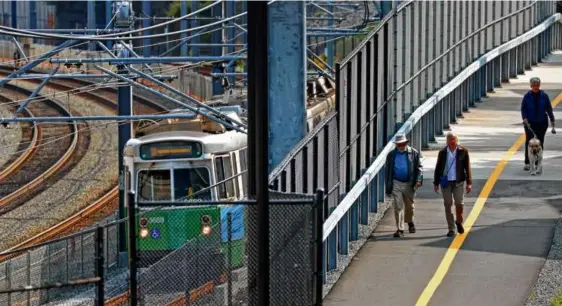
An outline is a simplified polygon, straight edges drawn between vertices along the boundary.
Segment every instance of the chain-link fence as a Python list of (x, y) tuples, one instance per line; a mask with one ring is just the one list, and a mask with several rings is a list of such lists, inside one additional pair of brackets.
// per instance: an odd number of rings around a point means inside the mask
[(208, 205), (204, 202), (187, 202), (185, 206), (160, 208), (139, 214), (138, 223), (138, 268), (139, 305), (166, 305), (184, 300), (190, 306), (197, 300), (205, 301), (208, 305), (223, 305), (222, 301), (226, 300), (226, 285), (229, 274), (235, 274), (239, 279), (244, 265), (245, 254), (244, 250), (245, 240), (243, 235), (244, 227), (244, 205), (220, 206)]
[[(97, 227), (86, 231), (47, 243), (0, 254), (2, 261), (0, 265), (0, 305), (77, 305), (77, 301), (81, 305), (103, 305), (104, 295), (103, 291), (104, 273), (104, 256), (107, 252), (103, 227)], [(74, 295), (88, 290), (92, 290), (96, 293), (80, 300), (73, 299)]]
[[(115, 295), (106, 301), (106, 305), (133, 305), (130, 288), (136, 286), (137, 305), (210, 305), (224, 306), (249, 305), (249, 287), (260, 279), (250, 279), (248, 275), (248, 264), (255, 264), (258, 252), (255, 242), (249, 241), (247, 233), (249, 229), (250, 215), (255, 207), (255, 201), (225, 202), (199, 200), (183, 202), (158, 203), (159, 207), (139, 212), (135, 222), (134, 230), (137, 237), (137, 252), (131, 267), (137, 267), (137, 282), (121, 282), (122, 295)], [(313, 305), (317, 283), (317, 263), (321, 258), (318, 249), (321, 245), (321, 228), (322, 220), (318, 221), (317, 214), (322, 215), (322, 197), (317, 201), (315, 195), (288, 194), (272, 191), (270, 195), (270, 214), (269, 235), (270, 247), (269, 266), (271, 300), (286, 305)], [(140, 202), (140, 206), (147, 205)]]
[(270, 196), (269, 222), (270, 266), (270, 300), (270, 305), (319, 305), (321, 301), (317, 294), (322, 291), (322, 281), (318, 282), (322, 258), (322, 233), (324, 193), (319, 191), (316, 195), (292, 194), (271, 191)]

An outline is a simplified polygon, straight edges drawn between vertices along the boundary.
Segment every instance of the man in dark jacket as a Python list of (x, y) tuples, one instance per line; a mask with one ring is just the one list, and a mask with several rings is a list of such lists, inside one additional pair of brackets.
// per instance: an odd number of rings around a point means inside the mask
[(408, 223), (410, 233), (416, 233), (414, 221), (414, 200), (417, 188), (422, 187), (423, 175), (423, 169), (420, 154), (417, 150), (409, 146), (407, 138), (404, 134), (397, 134), (395, 140), (396, 148), (387, 156), (385, 170), (386, 195), (392, 198), (392, 205), (394, 210), (397, 229), (393, 237), (401, 237), (404, 233), (404, 222)]
[(472, 181), (470, 159), (468, 150), (458, 144), (458, 138), (454, 133), (450, 132), (446, 135), (447, 146), (439, 151), (433, 179), (435, 193), (439, 191), (439, 187), (441, 187), (444, 202), (446, 219), (448, 226), (448, 231), (447, 236), (451, 237), (455, 235), (454, 228), (455, 222), (452, 212), (453, 199), (455, 204), (456, 216), (456, 223), (458, 234), (464, 233), (463, 220), (464, 194), (463, 185), (465, 185), (466, 193), (470, 193), (472, 189)]
[(527, 92), (523, 98), (521, 105), (521, 114), (525, 130), (526, 137), (525, 148), (525, 163), (524, 170), (527, 172), (530, 168), (528, 153), (528, 143), (534, 136), (533, 131), (541, 142), (541, 146), (544, 151), (544, 141), (546, 132), (548, 128), (548, 120), (549, 118), (552, 126), (552, 133), (556, 133), (555, 128), (555, 120), (550, 99), (546, 93), (540, 89), (540, 79), (534, 76), (530, 81), (531, 90)]

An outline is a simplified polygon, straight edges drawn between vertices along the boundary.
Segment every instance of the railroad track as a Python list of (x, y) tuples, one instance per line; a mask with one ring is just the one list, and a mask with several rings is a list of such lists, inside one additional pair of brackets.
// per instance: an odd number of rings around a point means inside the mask
[[(63, 176), (83, 155), (89, 144), (87, 133), (79, 131), (76, 123), (59, 124), (55, 123), (45, 123), (38, 126), (34, 125), (36, 130), (30, 150), (26, 151), (17, 162), (10, 165), (4, 173), (4, 178), (0, 182), (0, 214), (5, 213), (21, 205), (46, 188), (52, 182)], [(46, 99), (32, 103), (27, 106), (28, 111), (37, 116), (59, 116), (66, 117), (71, 115), (69, 111), (53, 100)], [(19, 100), (25, 95), (32, 93), (25, 89), (11, 85), (4, 86), (9, 90), (3, 92), (4, 99), (12, 101)]]
[[(118, 201), (118, 189), (115, 187), (95, 202), (68, 218), (64, 221), (33, 237), (5, 251), (8, 251), (31, 246), (37, 244), (62, 236), (67, 235), (75, 231), (91, 225), (94, 223), (107, 217), (117, 209)], [(314, 106), (309, 109), (310, 115), (315, 117), (315, 119), (323, 117), (324, 109), (330, 108), (334, 98), (333, 93), (320, 103), (314, 103)], [(55, 84), (58, 83), (58, 86), (67, 86), (61, 90), (68, 90), (72, 83), (87, 86), (93, 83), (80, 80), (66, 80), (62, 82), (59, 80), (53, 80)], [(113, 93), (116, 99), (116, 90), (113, 89)], [(106, 93), (105, 96), (108, 100), (110, 94)], [(310, 125), (316, 125), (318, 122), (311, 122)], [(158, 107), (164, 108), (167, 106), (158, 105)], [(143, 101), (145, 105), (151, 102)], [(2, 257), (0, 257), (0, 261), (3, 261)], [(91, 93), (87, 91), (86, 95)], [(323, 110), (316, 110), (321, 108)]]
[[(19, 124), (22, 131), (21, 138), (15, 153), (11, 155), (2, 167), (0, 171), (0, 182), (4, 181), (9, 176), (20, 168), (35, 152), (37, 148), (37, 140), (42, 136), (38, 135), (41, 131), (32, 123), (27, 124)], [(23, 117), (35, 117), (28, 109), (24, 109), (22, 113)], [(9, 102), (7, 98), (0, 95), (0, 101), (5, 102)], [(16, 108), (12, 107), (7, 107), (11, 110), (15, 111)], [(20, 152), (22, 154), (16, 154)]]
[[(90, 100), (93, 100), (107, 108), (117, 113), (117, 99), (118, 101), (117, 89), (110, 87), (104, 87), (103, 83), (99, 82), (99, 83), (76, 79), (52, 79), (47, 83), (46, 87), (62, 91), (68, 92), (69, 96), (74, 95), (80, 96)], [(137, 94), (133, 94), (133, 108), (135, 114), (151, 114), (165, 112), (172, 107), (167, 103), (154, 102)], [(13, 69), (4, 66), (0, 66), (0, 74), (3, 78), (13, 71)], [(27, 79), (26, 82), (39, 84), (43, 81), (40, 79)], [(30, 70), (29, 73), (40, 73), (42, 72)]]
[[(44, 242), (57, 237), (74, 232), (106, 218), (117, 210), (118, 204), (118, 190), (116, 186), (99, 199), (93, 203), (64, 221), (33, 237), (4, 251), (11, 250)], [(117, 90), (113, 88), (101, 87), (95, 83), (76, 79), (68, 80), (50, 80), (46, 87), (75, 94), (96, 102), (108, 109), (117, 112)], [(160, 103), (155, 103), (145, 98), (134, 95), (135, 114), (150, 114), (166, 112), (166, 108), (171, 106)], [(7, 76), (13, 69), (0, 67), (0, 75)], [(24, 81), (36, 84), (41, 83), (41, 79), (32, 79)], [(76, 92), (76, 88), (82, 88), (87, 90), (80, 92)], [(7, 257), (1, 256), (0, 261), (6, 260)]]

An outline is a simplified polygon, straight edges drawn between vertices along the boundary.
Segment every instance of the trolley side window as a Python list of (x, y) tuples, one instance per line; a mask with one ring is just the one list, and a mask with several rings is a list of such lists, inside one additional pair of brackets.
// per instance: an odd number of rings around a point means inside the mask
[(238, 165), (237, 160), (238, 162), (238, 157), (236, 157), (240, 154), (236, 152), (232, 152), (231, 155), (232, 159), (232, 163), (233, 175), (236, 175), (236, 177), (232, 179), (234, 186), (234, 191), (236, 192), (236, 196), (239, 197), (240, 192), (239, 185), (239, 175), (238, 177), (239, 172)]
[(210, 174), (208, 169), (204, 167), (198, 167), (196, 168), (178, 169), (174, 169), (174, 192), (175, 200), (183, 200), (198, 199), (211, 200), (211, 194), (210, 181)]
[(221, 199), (226, 199), (235, 196), (234, 191), (232, 173), (231, 159), (229, 155), (215, 157), (215, 161), (216, 177), (217, 183), (224, 181), (226, 182), (218, 184), (218, 197)]
[(144, 201), (163, 201), (172, 200), (171, 193), (171, 175), (170, 170), (144, 170), (139, 172), (138, 184), (139, 198)]
[[(239, 151), (240, 165), (240, 172), (246, 171), (247, 169), (247, 150), (246, 148), (244, 149)], [(245, 195), (246, 193), (247, 195), (247, 185), (248, 177), (247, 173), (243, 173), (245, 174), (242, 174), (243, 181), (242, 179), (243, 184), (242, 189)]]

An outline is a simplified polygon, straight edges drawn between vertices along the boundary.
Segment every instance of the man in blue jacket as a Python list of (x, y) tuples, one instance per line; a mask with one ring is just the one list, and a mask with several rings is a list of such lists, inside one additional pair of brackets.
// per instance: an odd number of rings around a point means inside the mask
[(404, 134), (397, 134), (395, 140), (396, 148), (388, 154), (385, 166), (385, 173), (386, 195), (392, 199), (392, 204), (394, 211), (397, 230), (393, 236), (397, 238), (403, 236), (404, 232), (404, 223), (408, 224), (410, 234), (416, 232), (414, 221), (414, 205), (417, 188), (422, 187), (423, 177), (423, 169), (420, 152), (408, 145), (408, 140)]
[(541, 146), (544, 150), (544, 141), (546, 132), (548, 128), (548, 120), (549, 118), (552, 126), (552, 134), (556, 133), (555, 128), (555, 120), (552, 107), (551, 102), (548, 96), (544, 91), (540, 89), (540, 79), (534, 76), (530, 81), (531, 90), (527, 92), (523, 98), (521, 105), (521, 114), (525, 130), (526, 137), (525, 148), (525, 165), (524, 170), (528, 171), (530, 168), (528, 152), (528, 143), (533, 137), (533, 131), (541, 142)]

